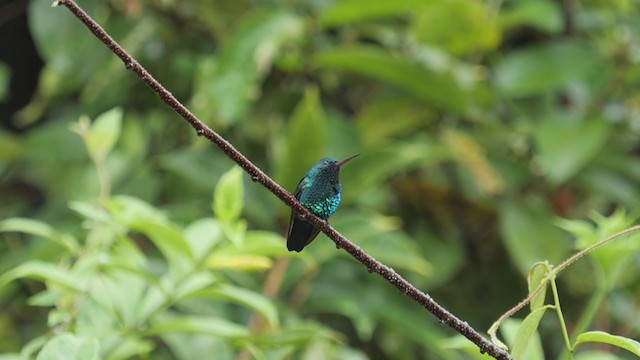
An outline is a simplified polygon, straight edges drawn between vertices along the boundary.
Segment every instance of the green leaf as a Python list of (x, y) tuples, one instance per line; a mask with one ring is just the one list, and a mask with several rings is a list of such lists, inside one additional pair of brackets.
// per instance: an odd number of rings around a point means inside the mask
[(340, 341), (338, 335), (334, 333), (330, 330), (322, 327), (316, 323), (310, 323), (294, 324), (290, 325), (285, 329), (279, 332), (269, 332), (263, 335), (259, 335), (252, 338), (252, 341), (261, 344), (271, 346), (295, 346), (300, 347), (307, 344), (315, 339), (322, 338), (328, 339), (336, 342)]
[(399, 88), (439, 109), (458, 114), (464, 114), (472, 103), (474, 94), (474, 85), (464, 84), (456, 78), (452, 72), (446, 69), (431, 68), (427, 65), (419, 63), (413, 60), (394, 55), (385, 50), (369, 46), (352, 46), (347, 48), (328, 50), (315, 54), (314, 61), (317, 66), (324, 68), (345, 70), (386, 82)]
[[(521, 338), (522, 344), (517, 346), (524, 346), (528, 347), (519, 354), (520, 358), (513, 357), (514, 359), (521, 360), (544, 360), (544, 354), (540, 338), (535, 331), (525, 342), (523, 336), (524, 335), (522, 326), (524, 322), (513, 318), (508, 318), (502, 325), (500, 329), (508, 344), (510, 344), (512, 348), (516, 345), (515, 342)], [(535, 314), (531, 320), (533, 322), (539, 314)], [(531, 326), (526, 326), (526, 330), (531, 330)]]
[(314, 86), (308, 86), (305, 91), (304, 96), (296, 107), (287, 124), (282, 140), (282, 147), (277, 165), (275, 179), (286, 189), (293, 193), (298, 182), (315, 162), (326, 155), (325, 150), (328, 135), (326, 117), (319, 98), (318, 89)]
[[(551, 270), (549, 264), (545, 262), (534, 263), (529, 272), (527, 277), (528, 289), (528, 294), (530, 294), (538, 288), (547, 275)], [(545, 284), (538, 294), (534, 296), (530, 302), (530, 307), (532, 311), (536, 310), (544, 306), (545, 298), (546, 297), (547, 285)]]
[(434, 1), (416, 0), (398, 0), (394, 1), (380, 0), (368, 0), (366, 6), (363, 5), (361, 0), (343, 0), (337, 2), (320, 16), (320, 20), (323, 25), (330, 26), (356, 21), (369, 20), (384, 17), (399, 15), (413, 11), (417, 7), (421, 6)]
[[(304, 30), (303, 23), (299, 17), (293, 13), (279, 10), (265, 8), (251, 12), (238, 20), (239, 24), (231, 36), (227, 37), (223, 43), (219, 58), (215, 64), (211, 63), (209, 59), (205, 59), (199, 67), (198, 76), (200, 80), (197, 84), (193, 101), (197, 105), (196, 113), (210, 114), (212, 106), (222, 122), (229, 124), (245, 116), (252, 103), (260, 96), (260, 83), (271, 68), (274, 59), (283, 45), (301, 36)], [(202, 118), (207, 119), (206, 114)]]
[(620, 336), (612, 335), (605, 332), (599, 331), (589, 331), (591, 332), (586, 332), (579, 335), (573, 347), (574, 351), (579, 344), (590, 342), (594, 342), (610, 344), (626, 350), (640, 357), (640, 342), (632, 339)]
[(586, 80), (596, 73), (607, 69), (607, 64), (602, 61), (598, 50), (593, 45), (577, 40), (564, 40), (553, 42), (546, 42), (541, 45), (534, 46), (508, 53), (495, 68), (496, 76), (496, 84), (505, 97), (521, 97), (535, 95), (556, 90), (573, 82)]
[(554, 116), (546, 119), (537, 129), (535, 136), (536, 142), (539, 148), (539, 157), (542, 170), (553, 184), (560, 184), (573, 176), (592, 160), (605, 145), (611, 131), (611, 126), (603, 119), (599, 118), (584, 120), (574, 119), (563, 116)]
[(476, 51), (485, 51), (497, 47), (500, 41), (500, 30), (495, 16), (484, 2), (477, 0), (451, 0), (431, 2), (414, 10), (415, 18), (412, 31), (421, 42), (435, 45), (445, 49), (451, 53), (458, 55), (466, 54)]
[(529, 27), (547, 32), (551, 34), (558, 34), (563, 30), (564, 23), (561, 6), (557, 2), (550, 0), (526, 0), (522, 1), (513, 2), (510, 7), (506, 8), (500, 12), (500, 22), (505, 31), (509, 31), (516, 27)]
[(220, 285), (192, 293), (192, 296), (197, 297), (203, 297), (234, 302), (247, 307), (255, 311), (264, 317), (272, 328), (276, 328), (279, 326), (278, 313), (276, 308), (273, 302), (261, 294), (242, 288), (230, 285)]
[(229, 243), (225, 243), (215, 248), (215, 250), (212, 255), (219, 257), (231, 257), (239, 255), (253, 255), (274, 257), (279, 256), (288, 256), (292, 254), (286, 249), (284, 238), (278, 234), (266, 231), (250, 231), (246, 233), (245, 240), (241, 244)]
[(92, 156), (98, 159), (104, 159), (113, 148), (118, 140), (120, 136), (122, 124), (123, 112), (121, 108), (114, 108), (101, 114), (94, 120), (88, 133), (85, 139), (88, 149)]
[(229, 256), (221, 256), (218, 254), (213, 254), (208, 257), (205, 263), (206, 267), (212, 269), (225, 269), (245, 271), (257, 271), (270, 269), (273, 265), (273, 261), (269, 258), (264, 256), (246, 254), (242, 254)]
[[(371, 102), (365, 105), (361, 111), (357, 115), (356, 122), (361, 138), (366, 145), (371, 145), (378, 148), (380, 143), (388, 140), (394, 136), (409, 135), (415, 132), (416, 128), (429, 122), (434, 115), (427, 106), (414, 99), (403, 96), (378, 96), (373, 98)], [(394, 121), (389, 121), (389, 114), (393, 114)]]
[(223, 319), (209, 316), (181, 316), (170, 319), (165, 319), (151, 326), (146, 332), (147, 335), (157, 335), (176, 332), (198, 333), (221, 337), (225, 338), (236, 339), (246, 338), (250, 336), (250, 331), (245, 327)]
[[(537, 330), (539, 323), (545, 312), (551, 306), (545, 306), (532, 311), (521, 323), (516, 333), (515, 338), (512, 342), (512, 347), (511, 354), (514, 359), (541, 358), (543, 357), (528, 355), (526, 358), (527, 350), (532, 343), (540, 345)], [(530, 352), (541, 354), (542, 352), (541, 346), (540, 347)], [(538, 339), (535, 342), (534, 339)]]
[(154, 341), (148, 340), (143, 340), (134, 335), (134, 336), (127, 337), (119, 336), (118, 342), (105, 358), (105, 360), (124, 360), (132, 358), (149, 358), (148, 356), (144, 356), (152, 351), (155, 347)]
[(109, 224), (113, 222), (112, 218), (110, 217), (108, 212), (101, 206), (95, 203), (86, 201), (73, 201), (69, 203), (69, 208), (77, 213), (86, 219), (91, 220), (102, 223)]
[(138, 231), (148, 236), (151, 241), (155, 244), (162, 253), (166, 259), (174, 262), (183, 257), (192, 258), (191, 248), (179, 229), (173, 224), (169, 222), (159, 210), (141, 200), (132, 197), (124, 196), (117, 196), (108, 200), (106, 204), (111, 214), (118, 223), (135, 231)]
[[(28, 8), (28, 15), (29, 27), (39, 54), (47, 64), (45, 68), (60, 75), (59, 85), (66, 90), (85, 85), (87, 80), (111, 57), (109, 50), (90, 37), (77, 36), (80, 28), (76, 18), (65, 16), (58, 16), (64, 9), (56, 9), (56, 16), (52, 16), (51, 2), (39, 2)], [(89, 2), (83, 6), (84, 10), (91, 14), (107, 11), (106, 5), (95, 2)], [(75, 59), (83, 59), (83, 66), (77, 66)], [(74, 54), (74, 59), (69, 58), (69, 54)]]
[(83, 292), (85, 288), (83, 279), (69, 270), (52, 264), (38, 261), (29, 261), (18, 266), (8, 271), (0, 276), (0, 288), (5, 286), (11, 281), (22, 278), (31, 278), (40, 280), (46, 282), (50, 282), (54, 284), (71, 290), (77, 292)]
[(506, 203), (500, 209), (500, 231), (502, 240), (511, 258), (522, 274), (527, 274), (533, 264), (544, 259), (552, 263), (558, 263), (565, 258), (568, 250), (564, 240), (563, 232), (552, 223), (555, 219), (551, 216), (551, 211), (541, 206), (533, 204), (526, 204)]
[(224, 222), (233, 222), (239, 219), (244, 205), (244, 192), (242, 174), (243, 176), (243, 171), (239, 166), (235, 165), (221, 177), (215, 189), (213, 203), (213, 209), (217, 218)]
[(196, 257), (199, 260), (209, 255), (209, 254), (214, 247), (222, 241), (223, 237), (222, 227), (218, 220), (210, 218), (196, 220), (196, 221), (188, 225), (183, 232), (185, 238), (191, 247), (191, 251)]
[(36, 360), (99, 360), (99, 343), (97, 339), (93, 338), (82, 338), (69, 334), (63, 334), (55, 337), (48, 341), (38, 355)]
[(73, 253), (75, 253), (79, 251), (80, 246), (75, 238), (68, 234), (59, 234), (54, 228), (47, 224), (36, 220), (24, 218), (12, 218), (0, 221), (0, 232), (19, 232), (41, 237), (52, 241), (58, 244)]

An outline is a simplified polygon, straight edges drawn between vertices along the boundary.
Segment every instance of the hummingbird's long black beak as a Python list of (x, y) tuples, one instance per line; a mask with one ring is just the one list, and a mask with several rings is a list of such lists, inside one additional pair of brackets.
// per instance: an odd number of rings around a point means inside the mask
[(340, 167), (344, 164), (348, 162), (353, 159), (359, 155), (359, 153), (357, 153), (353, 155), (342, 160), (337, 162), (337, 165)]

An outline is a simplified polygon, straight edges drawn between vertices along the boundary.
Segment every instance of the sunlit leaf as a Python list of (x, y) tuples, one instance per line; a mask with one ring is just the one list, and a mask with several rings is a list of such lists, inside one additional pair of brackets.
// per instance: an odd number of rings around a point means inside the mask
[(37, 261), (29, 261), (18, 266), (6, 272), (0, 276), (0, 288), (17, 279), (26, 278), (30, 278), (54, 284), (76, 292), (80, 292), (84, 291), (84, 282), (82, 278), (69, 270), (53, 264)]
[[(550, 267), (548, 263), (543, 262), (534, 264), (530, 270), (527, 277), (528, 289), (528, 293), (530, 294), (537, 289), (550, 271)], [(544, 305), (546, 295), (547, 287), (546, 283), (539, 292), (531, 299), (530, 303), (530, 307), (532, 311), (536, 310), (540, 308)]]
[(510, 7), (504, 9), (500, 14), (500, 22), (504, 29), (508, 31), (516, 27), (522, 27), (526, 26), (553, 34), (559, 33), (563, 28), (563, 21), (561, 5), (555, 1), (549, 0), (528, 0), (513, 2)]
[(92, 155), (99, 159), (104, 158), (112, 149), (120, 136), (122, 124), (123, 110), (120, 108), (113, 108), (113, 109), (99, 115), (93, 122), (85, 139), (87, 147)]
[(181, 232), (175, 225), (171, 224), (161, 212), (141, 200), (132, 197), (118, 196), (108, 200), (107, 206), (116, 221), (134, 231), (140, 232), (148, 236), (150, 240), (154, 243), (167, 259), (172, 261), (176, 261), (182, 257), (190, 258), (193, 256), (189, 245)]
[(321, 16), (320, 20), (325, 26), (329, 26), (356, 21), (369, 20), (377, 18), (399, 15), (409, 13), (417, 7), (434, 1), (416, 0), (399, 0), (395, 1), (375, 0), (367, 1), (367, 6), (362, 6), (361, 0), (344, 0), (336, 2), (325, 12)]
[(274, 303), (263, 295), (240, 287), (229, 285), (218, 285), (193, 293), (192, 296), (197, 297), (204, 297), (214, 299), (230, 301), (250, 308), (265, 317), (271, 327), (279, 327), (278, 313)]
[[(516, 359), (537, 358), (531, 355), (527, 357), (524, 356), (527, 352), (528, 347), (535, 343), (539, 344), (539, 339), (536, 341), (533, 339), (538, 337), (537, 330), (539, 323), (548, 307), (541, 307), (534, 310), (521, 322), (511, 346), (511, 355)], [(539, 348), (534, 351), (540, 353), (541, 349)]]
[(500, 42), (500, 34), (498, 24), (488, 5), (482, 1), (476, 0), (451, 0), (449, 1), (434, 1), (415, 9), (414, 13), (416, 14), (413, 26), (413, 31), (419, 40), (439, 46), (454, 54), (465, 54), (475, 51), (494, 49)]
[[(509, 345), (510, 343), (512, 350), (517, 340), (519, 343), (518, 347), (525, 346), (527, 347), (519, 353), (520, 358), (515, 358), (513, 359), (526, 360), (544, 360), (544, 354), (541, 341), (539, 336), (536, 331), (531, 334), (526, 334), (521, 331), (524, 321), (522, 321), (511, 318), (502, 323), (500, 330)], [(539, 321), (538, 316), (544, 315), (544, 310), (540, 308), (532, 318), (530, 324), (524, 328), (528, 331), (532, 330), (532, 326), (536, 319)], [(528, 335), (527, 339), (522, 335)]]
[(473, 101), (473, 87), (459, 82), (450, 70), (434, 69), (413, 60), (393, 55), (384, 50), (368, 46), (352, 46), (348, 48), (339, 48), (318, 53), (314, 59), (316, 65), (322, 68), (345, 70), (386, 82), (403, 90), (419, 99), (428, 102), (431, 106), (457, 114), (465, 113)]
[(41, 351), (36, 358), (36, 360), (99, 360), (99, 343), (97, 339), (93, 338), (82, 338), (69, 334), (63, 334), (55, 337), (46, 343)]
[(214, 213), (218, 219), (227, 222), (231, 222), (235, 221), (240, 217), (244, 203), (244, 192), (242, 176), (244, 171), (236, 165), (221, 177), (215, 189), (213, 204)]
[(245, 271), (257, 271), (269, 269), (273, 266), (273, 261), (269, 258), (264, 256), (244, 254), (228, 256), (222, 256), (214, 253), (206, 259), (206, 267), (213, 269), (229, 269)]
[(166, 333), (178, 332), (199, 333), (234, 339), (247, 338), (250, 334), (249, 330), (245, 327), (221, 318), (206, 316), (181, 316), (160, 321), (150, 327), (146, 332), (148, 335), (160, 335)]
[(78, 251), (79, 245), (76, 239), (72, 235), (58, 233), (54, 228), (47, 224), (36, 220), (23, 218), (12, 218), (0, 221), (0, 232), (19, 232), (41, 237), (52, 241), (74, 253)]
[(635, 355), (640, 357), (640, 342), (632, 339), (621, 336), (613, 335), (600, 331), (589, 331), (591, 332), (586, 332), (579, 335), (574, 345), (574, 350), (579, 345), (583, 343), (592, 342), (609, 344), (626, 350), (630, 352)]

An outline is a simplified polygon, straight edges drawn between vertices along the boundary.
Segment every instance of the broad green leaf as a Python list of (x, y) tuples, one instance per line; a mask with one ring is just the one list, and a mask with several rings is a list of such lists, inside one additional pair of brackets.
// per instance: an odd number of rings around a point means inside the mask
[[(533, 323), (531, 323), (523, 329), (524, 320), (522, 321), (511, 318), (505, 321), (500, 328), (501, 331), (506, 341), (511, 347), (513, 349), (517, 341), (523, 343), (518, 345), (519, 347), (526, 346), (519, 354), (520, 357), (514, 357), (514, 359), (521, 360), (544, 360), (544, 354), (541, 341), (539, 336), (535, 331), (526, 340), (523, 335), (529, 335), (522, 332), (525, 329), (531, 331)], [(539, 309), (530, 321), (534, 321), (537, 316), (544, 314), (544, 309)]]
[[(539, 339), (537, 334), (537, 330), (539, 323), (549, 306), (545, 306), (532, 311), (521, 323), (512, 342), (511, 353), (514, 359), (525, 359), (529, 358), (534, 359), (538, 358), (543, 359), (541, 357), (530, 355), (526, 358), (524, 354), (531, 354), (526, 351), (533, 344), (539, 345)], [(540, 347), (531, 351), (540, 354), (542, 353), (542, 348)]]
[(414, 133), (419, 126), (432, 121), (434, 116), (427, 106), (414, 99), (403, 96), (377, 96), (358, 113), (356, 120), (358, 131), (363, 141), (366, 145), (379, 146), (380, 142), (389, 141), (393, 136), (408, 135)]
[(52, 264), (38, 261), (29, 261), (18, 266), (8, 271), (0, 276), (0, 288), (6, 286), (9, 282), (23, 278), (31, 278), (54, 284), (71, 290), (77, 292), (83, 292), (85, 288), (83, 279), (69, 270)]
[(191, 247), (191, 251), (196, 257), (199, 260), (207, 256), (216, 245), (220, 243), (223, 238), (222, 227), (218, 220), (210, 218), (197, 220), (186, 227), (183, 233), (185, 238)]
[(202, 297), (230, 301), (245, 306), (255, 311), (264, 317), (268, 322), (271, 327), (276, 328), (279, 326), (278, 312), (273, 302), (263, 295), (243, 288), (230, 285), (220, 285), (218, 286), (212, 287), (193, 293), (192, 296), (197, 297)]
[(148, 358), (147, 354), (151, 352), (155, 347), (154, 342), (150, 340), (143, 340), (135, 335), (127, 337), (119, 336), (118, 338), (119, 342), (117, 343), (104, 359), (107, 360), (124, 360), (132, 358)]
[(369, 0), (365, 7), (360, 0), (343, 0), (337, 2), (320, 16), (320, 20), (323, 25), (328, 26), (338, 25), (350, 22), (368, 20), (384, 17), (394, 16), (412, 12), (416, 8), (435, 1), (423, 0), (399, 0), (395, 1), (377, 0)]
[(466, 84), (458, 80), (450, 70), (433, 68), (410, 59), (394, 55), (385, 50), (369, 46), (352, 46), (347, 48), (329, 50), (317, 53), (314, 58), (314, 63), (321, 68), (336, 69), (354, 72), (358, 74), (370, 77), (393, 85), (401, 89), (436, 108), (458, 114), (462, 114), (466, 112), (474, 100), (474, 85)]
[(521, 97), (535, 95), (553, 91), (575, 82), (589, 80), (595, 73), (607, 70), (607, 64), (601, 60), (598, 50), (591, 44), (576, 40), (564, 40), (553, 42), (548, 42), (508, 53), (496, 67), (496, 85), (505, 97)]
[[(545, 262), (534, 263), (529, 272), (527, 277), (528, 289), (528, 294), (530, 294), (538, 288), (546, 276), (551, 270), (549, 264)], [(542, 289), (538, 293), (536, 296), (534, 296), (530, 302), (531, 311), (537, 310), (543, 306), (546, 298), (547, 285), (544, 285)]]
[[(107, 48), (96, 42), (94, 38), (82, 36), (77, 36), (79, 29), (77, 19), (66, 16), (60, 16), (66, 10), (62, 8), (51, 9), (51, 2), (46, 1), (32, 4), (35, 6), (29, 6), (27, 18), (29, 22), (29, 27), (39, 54), (46, 62), (45, 69), (49, 69), (58, 74), (59, 80), (55, 83), (62, 89), (57, 89), (57, 93), (74, 89), (84, 84), (104, 62), (112, 56)], [(106, 4), (95, 2), (90, 2), (83, 5), (84, 10), (91, 14), (99, 13), (101, 11), (106, 11)], [(76, 59), (83, 59), (83, 66), (78, 66)], [(68, 54), (74, 54), (73, 58)]]
[(194, 293), (202, 291), (210, 286), (216, 282), (215, 277), (211, 273), (202, 271), (194, 273), (189, 276), (180, 283), (177, 288), (173, 293), (172, 298), (176, 302), (188, 297), (193, 296)]
[(213, 203), (213, 209), (217, 218), (224, 222), (234, 222), (240, 217), (244, 204), (244, 192), (242, 174), (243, 176), (243, 171), (239, 166), (235, 165), (221, 177), (215, 188)]
[(560, 4), (552, 0), (526, 0), (522, 1), (512, 2), (510, 7), (501, 10), (499, 19), (503, 28), (508, 31), (516, 27), (523, 27), (525, 26), (544, 31), (552, 34), (556, 34), (562, 31), (564, 23), (562, 11)]
[(552, 263), (558, 263), (564, 259), (568, 251), (562, 231), (553, 224), (553, 218), (550, 211), (542, 206), (531, 204), (521, 204), (509, 202), (503, 205), (500, 211), (500, 231), (502, 240), (512, 260), (521, 272), (526, 275), (533, 264), (546, 259)]
[(271, 346), (285, 346), (289, 345), (296, 346), (302, 346), (315, 339), (323, 338), (335, 341), (340, 341), (339, 335), (326, 328), (322, 327), (316, 323), (310, 322), (306, 323), (300, 323), (291, 325), (279, 332), (271, 332), (261, 335), (253, 336), (252, 341), (256, 343)]
[(640, 357), (640, 342), (632, 339), (620, 336), (608, 334), (608, 333), (600, 331), (589, 331), (591, 332), (586, 332), (579, 335), (573, 347), (574, 351), (578, 345), (589, 342), (604, 343), (612, 345), (627, 350), (635, 355)]
[(581, 351), (573, 355), (573, 360), (621, 360), (621, 358), (614, 353), (608, 352), (604, 350), (590, 350), (586, 351)]
[(273, 261), (269, 258), (264, 256), (245, 254), (226, 256), (221, 256), (215, 253), (208, 257), (205, 263), (208, 269), (227, 269), (245, 271), (258, 271), (270, 269), (273, 265)]
[[(240, 120), (247, 112), (252, 104), (260, 95), (262, 80), (271, 68), (273, 62), (282, 46), (300, 37), (304, 31), (303, 22), (292, 12), (257, 7), (251, 12), (237, 20), (238, 24), (232, 35), (225, 39), (220, 52), (220, 56), (213, 65), (209, 59), (204, 60), (199, 67), (195, 93), (193, 101), (196, 105), (196, 113), (211, 113), (212, 106), (221, 121), (227, 124)], [(211, 116), (202, 116), (206, 118)]]
[(54, 228), (47, 224), (36, 220), (24, 218), (11, 218), (1, 221), (0, 222), (0, 232), (19, 232), (41, 237), (53, 241), (73, 253), (75, 253), (79, 250), (80, 246), (75, 238), (71, 235), (58, 233)]
[(95, 221), (103, 223), (112, 223), (113, 221), (109, 214), (104, 207), (98, 205), (94, 203), (86, 201), (73, 201), (69, 203), (69, 208), (77, 213), (86, 219)]
[(192, 258), (191, 248), (181, 232), (174, 224), (170, 223), (162, 213), (157, 209), (141, 200), (132, 197), (122, 196), (117, 196), (110, 199), (107, 203), (107, 207), (114, 218), (118, 223), (134, 231), (140, 232), (148, 236), (150, 240), (154, 243), (166, 258), (171, 261), (176, 261), (183, 257)]
[(416, 8), (413, 12), (415, 16), (413, 24), (413, 32), (420, 41), (438, 46), (456, 55), (467, 54), (473, 52), (493, 49), (500, 43), (500, 30), (496, 18), (485, 2), (478, 0), (451, 0), (430, 2), (426, 5)]
[(287, 124), (283, 134), (282, 147), (279, 153), (275, 179), (286, 189), (293, 193), (299, 181), (313, 164), (325, 155), (325, 148), (327, 141), (327, 125), (324, 111), (319, 96), (319, 92), (316, 87), (310, 86), (305, 89), (304, 96), (297, 105)]
[(285, 243), (285, 239), (281, 236), (275, 233), (264, 231), (248, 231), (242, 244), (226, 243), (222, 244), (216, 248), (212, 255), (219, 257), (231, 257), (241, 255), (250, 255), (274, 257), (279, 256), (288, 256), (292, 254), (286, 249)]
[(598, 118), (583, 120), (562, 116), (554, 116), (546, 119), (536, 130), (535, 139), (539, 149), (540, 164), (544, 172), (552, 183), (559, 184), (567, 180), (573, 176), (592, 160), (604, 147), (611, 132), (611, 126), (603, 118)]
[(123, 112), (121, 108), (114, 108), (98, 116), (93, 122), (85, 139), (89, 152), (97, 159), (101, 159), (105, 158), (115, 145), (120, 136), (122, 124)]
[(94, 338), (82, 338), (69, 334), (63, 334), (55, 337), (46, 343), (36, 358), (36, 360), (96, 360), (100, 359), (99, 354), (99, 348), (100, 346), (98, 340)]
[(162, 320), (151, 326), (145, 333), (149, 335), (159, 335), (167, 333), (180, 332), (195, 333), (199, 333), (233, 339), (240, 339), (250, 337), (250, 331), (245, 327), (221, 318), (206, 316), (181, 316), (168, 319)]

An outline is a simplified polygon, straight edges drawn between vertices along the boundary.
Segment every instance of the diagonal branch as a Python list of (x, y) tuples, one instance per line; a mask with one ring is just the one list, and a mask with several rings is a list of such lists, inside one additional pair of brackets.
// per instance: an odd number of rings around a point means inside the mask
[(201, 121), (183, 105), (168, 91), (143, 67), (130, 55), (98, 24), (72, 0), (56, 0), (52, 6), (65, 6), (88, 27), (90, 31), (122, 60), (126, 68), (134, 72), (157, 93), (164, 102), (190, 123), (199, 136), (204, 136), (215, 144), (250, 175), (253, 181), (260, 183), (286, 204), (325, 234), (336, 243), (337, 248), (342, 248), (367, 267), (369, 271), (377, 273), (398, 289), (402, 293), (413, 299), (437, 317), (441, 323), (448, 325), (477, 345), (482, 353), (487, 353), (497, 359), (505, 360), (512, 359), (507, 352), (485, 338), (467, 323), (459, 319), (437, 303), (427, 294), (418, 289), (402, 277), (394, 270), (378, 261), (333, 228), (328, 222), (321, 219), (315, 215), (305, 207), (293, 196), (268, 176), (225, 139)]

